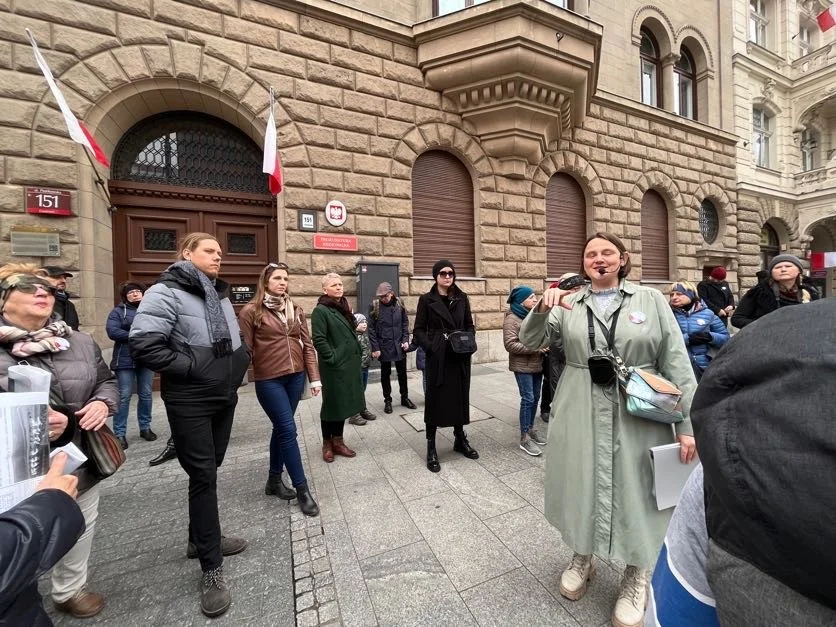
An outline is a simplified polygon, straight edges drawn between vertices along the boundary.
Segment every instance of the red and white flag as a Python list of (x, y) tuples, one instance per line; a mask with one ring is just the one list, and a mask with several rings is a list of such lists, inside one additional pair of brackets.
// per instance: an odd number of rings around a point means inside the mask
[(817, 21), (823, 33), (835, 25), (836, 25), (836, 5), (832, 5), (817, 16)]
[(280, 159), (276, 148), (277, 138), (277, 133), (274, 115), (273, 111), (274, 107), (274, 100), (272, 88), (270, 94), (270, 111), (265, 132), (263, 164), (263, 172), (268, 174), (268, 183), (271, 194), (276, 195), (282, 191), (282, 177)]
[(68, 128), (69, 135), (72, 140), (80, 144), (92, 152), (98, 162), (106, 167), (110, 167), (110, 162), (92, 135), (74, 115), (57, 85), (50, 69), (42, 55), (34, 38), (30, 31), (26, 29), (27, 34), (32, 46), (35, 60), (40, 68), (63, 115)]

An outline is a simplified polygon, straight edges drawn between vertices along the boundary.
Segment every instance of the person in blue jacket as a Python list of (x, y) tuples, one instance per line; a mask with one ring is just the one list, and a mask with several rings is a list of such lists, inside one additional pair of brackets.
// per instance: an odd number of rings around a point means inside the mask
[(114, 341), (114, 345), (110, 367), (116, 373), (119, 386), (120, 398), (119, 411), (113, 416), (113, 430), (124, 450), (128, 448), (126, 436), (129, 411), (135, 380), (138, 398), (137, 409), (137, 416), (141, 438), (147, 441), (154, 441), (158, 436), (151, 430), (152, 410), (152, 389), (154, 373), (150, 369), (138, 366), (132, 358), (128, 343), (129, 333), (138, 308), (146, 289), (145, 285), (137, 282), (126, 282), (120, 288), (121, 303), (115, 307), (107, 317), (106, 330), (109, 338)]
[(687, 281), (679, 281), (672, 284), (669, 289), (670, 305), (682, 332), (684, 341), (698, 380), (707, 367), (711, 359), (709, 352), (711, 348), (718, 348), (727, 342), (730, 337), (729, 331), (723, 321), (697, 296), (697, 287)]

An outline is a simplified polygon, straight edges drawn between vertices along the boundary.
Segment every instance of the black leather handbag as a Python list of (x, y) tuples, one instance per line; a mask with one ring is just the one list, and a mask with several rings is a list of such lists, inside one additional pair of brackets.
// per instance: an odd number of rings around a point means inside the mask
[(452, 351), (458, 354), (469, 355), (474, 354), (477, 350), (475, 332), (471, 331), (454, 331), (449, 333), (445, 333), (445, 338), (449, 341)]

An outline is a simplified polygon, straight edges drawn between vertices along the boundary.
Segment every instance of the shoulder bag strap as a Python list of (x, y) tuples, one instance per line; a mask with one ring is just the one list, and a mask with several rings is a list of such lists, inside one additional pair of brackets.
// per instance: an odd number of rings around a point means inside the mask
[[(614, 338), (620, 312), (621, 306), (613, 313), (613, 321), (609, 329), (602, 323), (598, 321), (599, 326), (607, 340), (607, 347), (615, 354)], [(590, 307), (587, 305), (588, 331), (591, 349), (594, 353), (596, 349), (595, 336), (595, 332), (593, 320), (593, 314)]]

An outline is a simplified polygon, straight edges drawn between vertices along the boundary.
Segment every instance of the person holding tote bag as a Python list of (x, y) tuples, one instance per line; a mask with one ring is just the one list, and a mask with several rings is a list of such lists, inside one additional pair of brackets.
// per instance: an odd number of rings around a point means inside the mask
[(424, 417), (427, 441), (427, 468), (432, 472), (440, 472), (440, 467), (436, 446), (436, 432), (439, 427), (454, 427), (454, 450), (471, 459), (478, 459), (478, 452), (470, 446), (464, 428), (470, 422), (470, 405), (469, 401), (471, 370), (471, 355), (456, 352), (448, 339), (454, 332), (466, 332), (473, 334), (475, 330), (468, 297), (455, 283), (455, 267), (450, 260), (440, 260), (431, 268), (435, 283), (430, 290), (419, 298), (413, 333), (415, 343), (425, 351), (427, 386)]

